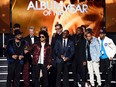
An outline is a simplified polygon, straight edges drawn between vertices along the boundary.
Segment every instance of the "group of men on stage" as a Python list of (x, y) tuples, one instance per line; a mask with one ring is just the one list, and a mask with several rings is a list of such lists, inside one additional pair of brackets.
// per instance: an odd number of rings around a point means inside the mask
[[(19, 24), (15, 24), (13, 30), (14, 28), (14, 33), (10, 35), (9, 39), (6, 40), (6, 50), (8, 62), (8, 71), (7, 82), (6, 86), (9, 87), (19, 87), (20, 83), (20, 72), (22, 72), (22, 76), (24, 81), (24, 86), (26, 87), (30, 87), (30, 71), (32, 75), (32, 87), (40, 87), (41, 83), (41, 79), (43, 83), (42, 86), (45, 87), (70, 87), (69, 84), (69, 67), (70, 65), (72, 71), (74, 82), (73, 87), (78, 87), (78, 83), (79, 83), (81, 78), (81, 87), (85, 87), (85, 83), (88, 83), (88, 72), (90, 81), (89, 85), (91, 85), (91, 87), (95, 87), (94, 76), (94, 71), (97, 78), (97, 83), (98, 87), (110, 87), (111, 77), (111, 72), (110, 61), (114, 59), (113, 58), (116, 53), (116, 47), (112, 40), (106, 36), (106, 31), (104, 28), (100, 29), (98, 38), (94, 37), (94, 34), (92, 30), (93, 29), (87, 28), (83, 25), (77, 28), (75, 33), (74, 35), (70, 35), (68, 30), (63, 30), (63, 28), (61, 24), (56, 24), (55, 27), (56, 33), (53, 34), (51, 42), (51, 45), (49, 45), (49, 41), (50, 41), (47, 27), (41, 27), (38, 37), (34, 35), (34, 27), (30, 26), (28, 30), (29, 31), (29, 35), (23, 38), (22, 35), (23, 32), (20, 31), (20, 26)], [(103, 85), (101, 82), (101, 78), (99, 66), (100, 67), (103, 75), (104, 80), (105, 78), (105, 82)], [(61, 86), (61, 80), (63, 74), (63, 86)]]

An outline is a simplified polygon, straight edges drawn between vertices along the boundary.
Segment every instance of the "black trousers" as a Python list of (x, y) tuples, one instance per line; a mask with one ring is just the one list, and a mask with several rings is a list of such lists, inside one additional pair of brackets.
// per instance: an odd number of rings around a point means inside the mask
[(100, 61), (100, 65), (103, 77), (105, 80), (105, 84), (110, 84), (112, 76), (112, 74), (110, 66), (110, 61), (107, 57), (107, 59), (101, 59)]
[(69, 83), (68, 78), (69, 77), (68, 72), (68, 64), (64, 62), (60, 62), (62, 63), (58, 63), (57, 66), (57, 74), (56, 83), (56, 87), (61, 87), (61, 72), (63, 72), (63, 87), (69, 87)]
[[(20, 72), (21, 72), (22, 68), (23, 65), (22, 64), (20, 64), (19, 60), (14, 61), (13, 63), (10, 63), (8, 64), (8, 76), (7, 76), (7, 83), (6, 83), (6, 87), (19, 87), (20, 84)], [(12, 82), (12, 80), (14, 81)], [(12, 84), (13, 83), (13, 84)]]
[(74, 81), (74, 85), (77, 85), (77, 82), (79, 82), (81, 77), (82, 81), (82, 87), (85, 87), (85, 84), (87, 77), (86, 78), (87, 74), (86, 76), (87, 71), (85, 69), (85, 65), (84, 67), (82, 62), (80, 62), (80, 63), (75, 60), (74, 60), (72, 64), (72, 68)]
[(56, 79), (57, 73), (56, 68), (57, 67), (53, 66), (48, 70), (48, 87), (55, 87), (56, 85)]
[(32, 70), (32, 79), (33, 87), (40, 87), (40, 71), (42, 68), (42, 73), (43, 77), (42, 78), (43, 82), (43, 86), (41, 87), (48, 87), (48, 81), (47, 77), (48, 79), (47, 74), (47, 70), (46, 66), (42, 64), (37, 64), (39, 65), (33, 65)]

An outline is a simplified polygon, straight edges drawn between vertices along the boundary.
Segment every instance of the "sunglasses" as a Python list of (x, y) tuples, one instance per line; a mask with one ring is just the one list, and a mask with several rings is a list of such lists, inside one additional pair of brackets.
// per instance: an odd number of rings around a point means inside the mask
[(40, 36), (39, 38), (46, 38), (44, 36)]

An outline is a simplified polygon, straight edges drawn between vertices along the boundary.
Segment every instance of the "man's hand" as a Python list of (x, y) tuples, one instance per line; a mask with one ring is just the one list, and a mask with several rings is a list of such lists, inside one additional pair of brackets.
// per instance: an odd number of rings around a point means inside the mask
[(19, 60), (23, 59), (25, 57), (21, 55), (19, 56)]
[(29, 52), (28, 50), (24, 50), (24, 52), (25, 54)]
[(83, 63), (83, 66), (87, 65), (86, 64), (85, 60)]
[(50, 69), (52, 66), (53, 65), (47, 65), (47, 69)]
[(62, 60), (64, 57), (64, 55), (61, 55)]
[(69, 60), (70, 59), (66, 57), (63, 59), (64, 61), (65, 62)]
[(18, 55), (12, 55), (13, 60), (14, 59), (17, 59)]

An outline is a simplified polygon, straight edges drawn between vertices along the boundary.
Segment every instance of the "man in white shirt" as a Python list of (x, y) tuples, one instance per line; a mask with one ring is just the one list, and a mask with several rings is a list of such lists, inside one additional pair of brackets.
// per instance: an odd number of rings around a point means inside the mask
[(110, 87), (111, 77), (112, 77), (111, 74), (112, 76), (111, 69), (111, 65), (110, 61), (114, 59), (113, 58), (116, 53), (116, 47), (113, 41), (111, 40), (113, 39), (108, 38), (106, 35), (106, 30), (105, 29), (101, 29), (100, 32), (100, 34), (98, 38), (100, 45), (100, 63), (101, 69), (103, 76), (103, 77), (105, 80), (105, 87)]
[(30, 47), (31, 46), (36, 42), (38, 42), (39, 38), (36, 36), (34, 34), (35, 31), (33, 30), (36, 29), (32, 26), (31, 25), (28, 29), (29, 35), (24, 38), (28, 43)]

